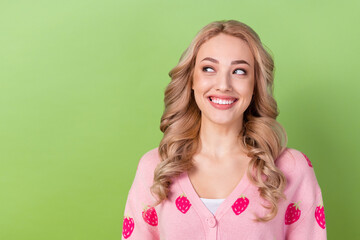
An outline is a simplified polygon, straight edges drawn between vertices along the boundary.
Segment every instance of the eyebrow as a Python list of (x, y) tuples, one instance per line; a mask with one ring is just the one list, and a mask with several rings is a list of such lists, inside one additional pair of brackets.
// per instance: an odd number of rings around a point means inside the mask
[[(247, 61), (243, 60), (235, 60), (231, 62), (231, 65), (238, 64), (246, 64), (250, 66), (250, 65)], [(219, 63), (219, 61), (213, 58), (209, 57), (205, 57), (202, 61), (207, 60), (215, 63)]]

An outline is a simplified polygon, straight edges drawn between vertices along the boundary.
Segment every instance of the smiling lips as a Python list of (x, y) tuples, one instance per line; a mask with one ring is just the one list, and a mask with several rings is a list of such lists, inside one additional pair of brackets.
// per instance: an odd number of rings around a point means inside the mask
[(229, 109), (234, 106), (238, 99), (237, 98), (229, 97), (221, 97), (221, 98), (213, 96), (208, 97), (209, 102), (210, 100), (211, 105), (218, 109), (222, 110), (226, 110)]

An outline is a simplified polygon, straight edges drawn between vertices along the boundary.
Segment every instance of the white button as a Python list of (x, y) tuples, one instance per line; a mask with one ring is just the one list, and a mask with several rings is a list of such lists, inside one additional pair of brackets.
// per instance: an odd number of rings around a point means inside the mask
[(207, 223), (209, 227), (214, 228), (216, 225), (216, 219), (214, 217), (210, 217), (206, 219)]

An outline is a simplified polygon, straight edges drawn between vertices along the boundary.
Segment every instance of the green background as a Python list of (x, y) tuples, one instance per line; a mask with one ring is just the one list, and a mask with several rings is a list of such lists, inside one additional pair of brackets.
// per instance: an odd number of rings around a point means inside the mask
[(201, 27), (214, 20), (235, 19), (244, 22), (253, 28), (273, 54), (275, 63), (275, 96), (281, 113), (278, 119), (288, 132), (288, 147), (295, 148), (307, 154), (312, 162), (323, 193), (328, 239), (354, 239), (360, 213), (358, 206), (360, 174), (359, 133), (360, 98), (359, 93), (360, 14), (360, 1), (209, 1), (127, 1), (111, 0), (91, 1), (87, 0), (57, 1), (8, 1), (0, 0), (0, 240), (22, 239), (51, 240), (64, 239), (121, 239), (123, 213), (128, 192), (133, 180), (139, 158), (147, 151), (158, 146), (162, 136), (159, 126), (163, 108), (164, 89), (170, 80), (168, 73), (177, 63), (181, 54)]

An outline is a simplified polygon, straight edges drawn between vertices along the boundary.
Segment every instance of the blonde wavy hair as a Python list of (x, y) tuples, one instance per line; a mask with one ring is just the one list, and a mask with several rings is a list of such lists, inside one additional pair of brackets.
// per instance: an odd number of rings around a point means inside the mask
[(273, 96), (273, 77), (274, 64), (272, 56), (266, 51), (256, 32), (244, 23), (234, 20), (223, 20), (212, 22), (201, 29), (181, 56), (179, 62), (169, 73), (171, 80), (165, 90), (164, 102), (165, 107), (161, 120), (160, 128), (163, 133), (163, 137), (159, 145), (158, 150), (161, 160), (154, 172), (154, 180), (150, 190), (157, 199), (153, 206), (156, 206), (168, 197), (173, 178), (194, 167), (192, 159), (199, 146), (199, 133), (201, 121), (201, 113), (195, 101), (194, 94), (191, 88), (196, 57), (200, 47), (204, 42), (221, 33), (237, 37), (248, 43), (255, 60), (255, 81), (253, 98), (248, 108), (244, 113), (243, 126), (239, 136), (248, 150), (247, 156), (251, 158), (247, 171), (248, 179), (257, 187), (261, 197), (270, 204), (262, 207), (269, 209), (269, 213), (262, 217), (256, 216), (255, 222), (265, 222), (274, 218), (278, 211), (277, 205), (280, 198), (287, 199), (283, 192), (287, 183), (285, 176), (275, 165), (275, 160), (286, 149), (287, 137), (285, 130), (276, 120), (278, 113), (277, 104)]

